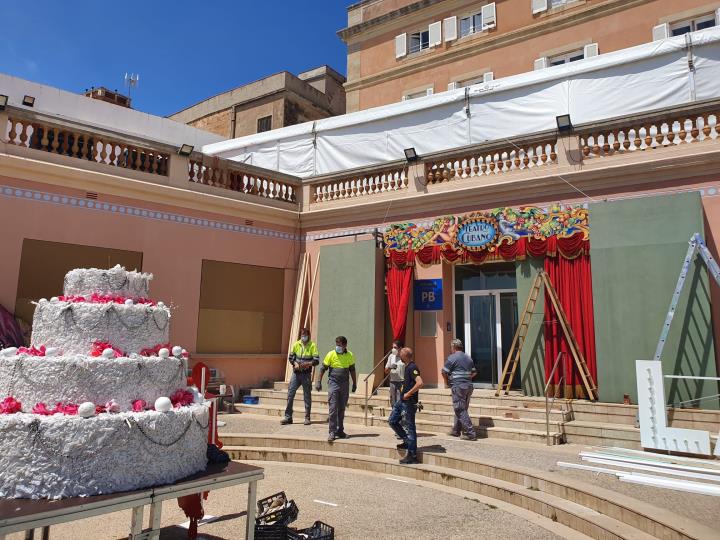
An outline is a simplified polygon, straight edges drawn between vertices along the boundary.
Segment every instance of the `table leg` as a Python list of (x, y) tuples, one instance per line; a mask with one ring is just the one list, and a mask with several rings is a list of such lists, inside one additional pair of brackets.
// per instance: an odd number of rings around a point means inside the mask
[(254, 540), (254, 534), (256, 510), (257, 486), (257, 481), (251, 481), (248, 486), (248, 497), (246, 519), (246, 540)]
[(144, 506), (139, 506), (132, 509), (131, 522), (130, 534), (129, 538), (133, 539), (142, 533), (143, 526), (143, 518)]
[(161, 518), (162, 505), (162, 501), (151, 503), (150, 508), (150, 524), (149, 524), (151, 531), (150, 536), (150, 540), (159, 540), (160, 536)]

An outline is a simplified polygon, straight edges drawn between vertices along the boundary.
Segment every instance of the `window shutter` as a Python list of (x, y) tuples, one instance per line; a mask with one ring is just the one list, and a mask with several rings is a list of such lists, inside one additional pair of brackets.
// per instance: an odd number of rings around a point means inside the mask
[(548, 0), (532, 0), (532, 11), (533, 15), (540, 13), (547, 10), (548, 8)]
[(443, 24), (444, 39), (446, 43), (457, 39), (457, 18), (458, 17), (455, 16), (444, 19)]
[(584, 48), (584, 58), (588, 58), (596, 56), (599, 54), (599, 48), (597, 43), (590, 43), (592, 44), (585, 45)]
[(429, 46), (432, 47), (439, 46), (442, 41), (442, 22), (438, 21), (433, 23), (429, 25), (428, 29), (429, 33)]
[(534, 61), (534, 70), (539, 70), (543, 69), (547, 67), (547, 58), (545, 57), (541, 57), (543, 58), (539, 58)]
[(426, 96), (434, 95), (433, 94), (433, 88), (431, 87), (426, 90)]
[(459, 88), (459, 83), (457, 82), (452, 82), (448, 84), (448, 90), (455, 90)]
[(653, 41), (656, 41), (668, 38), (670, 34), (669, 23), (664, 23), (653, 27), (652, 32), (652, 37)]
[(494, 73), (492, 72), (488, 72), (484, 74), (483, 75), (483, 83), (488, 83), (493, 81), (494, 79)]
[(718, 8), (715, 13), (715, 25), (720, 26), (720, 8)]
[(402, 101), (406, 101), (408, 98), (408, 96), (407, 95), (403, 95), (402, 97)]
[(493, 2), (482, 7), (481, 11), (482, 19), (482, 30), (490, 29), (496, 27), (496, 4)]
[(407, 55), (407, 34), (406, 33), (396, 36), (395, 41), (395, 48), (396, 58), (400, 58)]

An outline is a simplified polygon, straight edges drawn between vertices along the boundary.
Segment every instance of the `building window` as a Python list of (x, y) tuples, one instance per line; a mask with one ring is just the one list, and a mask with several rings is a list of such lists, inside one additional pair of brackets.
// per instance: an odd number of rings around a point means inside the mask
[(716, 19), (714, 13), (691, 20), (687, 20), (675, 23), (670, 26), (671, 34), (675, 36), (683, 35), (687, 33), (716, 26)]
[(433, 94), (433, 87), (428, 88), (420, 91), (404, 94), (402, 98), (403, 101), (424, 97), (429, 96)]
[(478, 13), (460, 19), (460, 33), (461, 37), (467, 36), (483, 30), (482, 21), (482, 13)]
[(555, 66), (564, 64), (584, 59), (584, 51), (581, 49), (579, 50), (564, 54), (549, 58), (548, 63), (549, 66)]
[(409, 35), (409, 53), (412, 53), (429, 48), (429, 30), (424, 30), (424, 31), (413, 33)]
[(558, 7), (564, 6), (564, 5), (576, 2), (578, 0), (549, 0), (549, 8), (552, 9)]
[(268, 116), (257, 119), (257, 133), (265, 132), (272, 129), (272, 116)]

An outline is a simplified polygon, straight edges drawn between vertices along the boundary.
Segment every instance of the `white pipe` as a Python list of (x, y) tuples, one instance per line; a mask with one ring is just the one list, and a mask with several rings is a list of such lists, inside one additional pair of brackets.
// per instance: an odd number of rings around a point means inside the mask
[(720, 475), (707, 474), (678, 470), (666, 469), (650, 465), (646, 465), (631, 463), (619, 463), (613, 460), (592, 458), (583, 458), (583, 461), (604, 465), (612, 465), (625, 468), (652, 472), (657, 473), (711, 481), (714, 482), (720, 482)]
[[(663, 462), (659, 461), (652, 461), (651, 464), (657, 467), (674, 469), (691, 472), (707, 473), (720, 476), (720, 470), (713, 468), (694, 467), (694, 466)], [(581, 452), (580, 457), (584, 460), (586, 458), (608, 460), (621, 463), (626, 463), (647, 465), (649, 461), (624, 457), (614, 457), (588, 452)]]
[(720, 377), (707, 377), (693, 376), (671, 375), (664, 375), (664, 378), (675, 379), (684, 379), (701, 380), (705, 380), (720, 381)]
[(647, 475), (632, 474), (619, 476), (621, 481), (683, 491), (715, 496), (720, 496), (720, 486), (714, 486), (709, 484), (671, 479), (663, 477), (658, 477)]

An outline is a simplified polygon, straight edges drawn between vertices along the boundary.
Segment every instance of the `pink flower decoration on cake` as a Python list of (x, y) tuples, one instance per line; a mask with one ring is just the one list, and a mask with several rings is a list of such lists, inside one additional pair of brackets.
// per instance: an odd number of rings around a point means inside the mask
[(32, 408), (32, 413), (45, 416), (56, 414), (57, 410), (55, 409), (48, 409), (45, 403), (38, 403)]
[(148, 357), (155, 356), (159, 356), (159, 349), (166, 348), (170, 349), (170, 342), (165, 344), (159, 344), (152, 348), (148, 348), (141, 350), (140, 355)]
[(95, 357), (100, 357), (105, 349), (112, 349), (115, 353), (115, 358), (126, 356), (124, 352), (108, 343), (107, 342), (95, 341), (92, 346), (90, 353), (90, 356)]
[(193, 403), (194, 399), (193, 395), (190, 391), (183, 389), (178, 389), (169, 397), (174, 407), (176, 408), (189, 405)]
[(70, 403), (66, 404), (58, 403), (56, 409), (57, 412), (66, 415), (77, 415), (78, 409), (78, 405)]
[[(102, 295), (94, 292), (90, 297), (86, 297), (78, 295), (66, 295), (57, 297), (61, 301), (75, 303), (89, 302), (90, 303), (112, 303), (123, 304), (130, 298), (117, 295)], [(155, 302), (146, 298), (139, 297), (139, 298), (132, 298), (134, 304), (141, 304), (154, 306)]]
[(0, 402), (0, 414), (12, 414), (20, 412), (22, 407), (20, 402), (14, 398), (9, 396)]
[(28, 348), (26, 347), (18, 347), (18, 354), (28, 354), (32, 356), (38, 356), (42, 357), (46, 356), (46, 348), (43, 344), (38, 348), (32, 346)]
[(134, 412), (142, 412), (147, 409), (147, 402), (139, 399), (132, 402), (132, 408)]
[(111, 400), (107, 402), (104, 406), (106, 412), (111, 413), (119, 413), (120, 411), (120, 407), (118, 403), (114, 400), (111, 399)]

